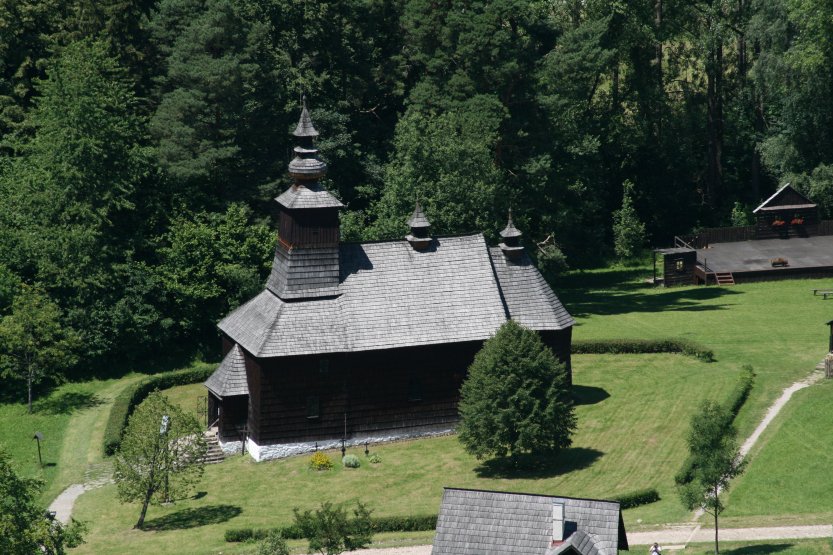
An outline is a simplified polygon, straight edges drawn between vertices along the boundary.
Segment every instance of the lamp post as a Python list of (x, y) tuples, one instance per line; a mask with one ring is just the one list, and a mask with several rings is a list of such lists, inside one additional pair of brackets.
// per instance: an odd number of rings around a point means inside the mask
[(39, 462), (41, 469), (43, 466), (40, 442), (43, 438), (43, 434), (37, 430), (32, 438), (36, 440), (37, 444)]
[(168, 463), (169, 465), (168, 456), (169, 458), (168, 449), (168, 443), (165, 437), (168, 431), (170, 422), (170, 417), (167, 415), (163, 415), (160, 428), (160, 437), (164, 442), (164, 470), (165, 474), (164, 495), (164, 503), (170, 503), (169, 494), (169, 472)]

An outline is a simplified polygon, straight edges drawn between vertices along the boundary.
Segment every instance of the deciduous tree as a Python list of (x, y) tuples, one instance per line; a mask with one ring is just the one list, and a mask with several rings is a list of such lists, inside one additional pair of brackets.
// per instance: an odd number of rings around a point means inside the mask
[(309, 542), (309, 549), (325, 555), (337, 555), (346, 550), (351, 551), (364, 547), (370, 543), (372, 535), (371, 511), (359, 501), (352, 512), (353, 516), (349, 517), (344, 506), (334, 505), (329, 502), (324, 502), (316, 511), (294, 509), (295, 524), (299, 527), (303, 535)]
[(142, 509), (135, 528), (142, 528), (149, 504), (173, 500), (186, 495), (202, 476), (204, 464), (203, 460), (207, 447), (202, 427), (194, 416), (172, 404), (157, 391), (149, 395), (131, 415), (115, 460), (114, 477), (117, 485), (119, 499), (123, 502), (138, 501), (142, 503)]
[(11, 313), (0, 320), (0, 368), (4, 376), (20, 379), (26, 382), (28, 397), (28, 412), (32, 414), (33, 388), (47, 377), (54, 379), (58, 378), (64, 370), (76, 362), (77, 358), (76, 352), (80, 346), (77, 334), (72, 329), (61, 326), (62, 314), (60, 308), (42, 291), (30, 286), (22, 286), (13, 301)]
[(38, 504), (37, 498), (43, 484), (40, 480), (23, 478), (18, 476), (11, 464), (8, 454), (0, 446), (0, 553), (7, 555), (64, 555), (68, 547), (74, 547), (83, 543), (84, 525), (74, 520), (67, 526), (47, 516), (43, 507)]
[(687, 442), (694, 466), (693, 479), (688, 485), (680, 487), (681, 500), (690, 510), (701, 509), (713, 516), (715, 535), (715, 555), (719, 554), (718, 533), (718, 518), (725, 508), (721, 500), (721, 495), (729, 486), (731, 480), (741, 474), (745, 466), (745, 461), (740, 456), (736, 440), (736, 431), (732, 423), (732, 415), (726, 408), (717, 403), (707, 401), (702, 404), (692, 420)]

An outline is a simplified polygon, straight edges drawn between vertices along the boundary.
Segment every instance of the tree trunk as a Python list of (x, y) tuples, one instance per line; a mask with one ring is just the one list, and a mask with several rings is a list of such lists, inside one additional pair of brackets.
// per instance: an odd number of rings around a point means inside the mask
[(717, 45), (708, 55), (709, 61), (707, 65), (707, 86), (708, 108), (707, 126), (708, 144), (708, 168), (706, 188), (706, 201), (709, 207), (715, 207), (715, 198), (719, 193), (722, 187), (722, 156), (723, 134), (722, 89), (723, 54), (721, 45)]
[(662, 138), (663, 111), (664, 100), (663, 58), (662, 28), (663, 16), (663, 5), (662, 0), (655, 0), (655, 25), (656, 33), (655, 56), (655, 70), (657, 78), (657, 92), (658, 94), (656, 122), (657, 121), (655, 133), (659, 142)]
[[(719, 555), (718, 534), (718, 512), (717, 503), (715, 503), (714, 515), (714, 519), (715, 527), (714, 525), (715, 537), (715, 555)], [(714, 496), (715, 494), (715, 500), (717, 500), (717, 496), (719, 492), (717, 487), (715, 487)]]
[(32, 399), (33, 378), (31, 370), (27, 374), (28, 401), (28, 413), (33, 414)]
[(153, 489), (152, 480), (151, 481), (151, 485), (149, 485), (143, 501), (143, 504), (139, 519), (134, 527), (136, 529), (142, 529), (150, 499), (153, 493)]

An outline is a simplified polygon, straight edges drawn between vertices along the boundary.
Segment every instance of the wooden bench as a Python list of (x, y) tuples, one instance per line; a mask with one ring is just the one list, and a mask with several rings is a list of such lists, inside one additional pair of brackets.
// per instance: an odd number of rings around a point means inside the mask
[(817, 289), (812, 289), (814, 296), (822, 296), (824, 300), (827, 300), (828, 296), (833, 296), (833, 290)]

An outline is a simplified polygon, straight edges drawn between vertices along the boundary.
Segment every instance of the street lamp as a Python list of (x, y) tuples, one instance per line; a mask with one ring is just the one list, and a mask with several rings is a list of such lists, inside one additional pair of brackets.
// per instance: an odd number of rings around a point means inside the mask
[(43, 466), (41, 451), (40, 441), (43, 440), (43, 435), (40, 431), (36, 431), (33, 437), (37, 442), (38, 454), (40, 467), (42, 468)]

